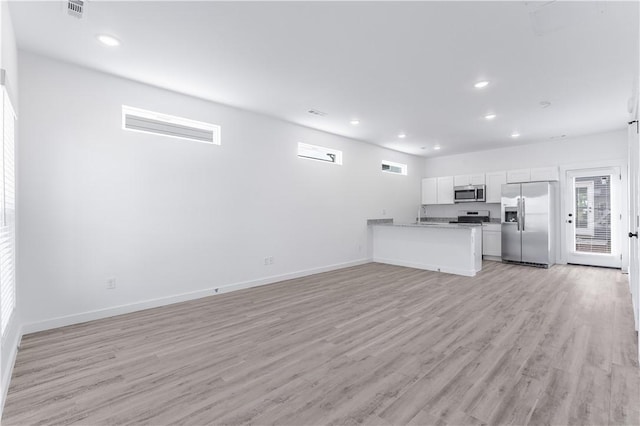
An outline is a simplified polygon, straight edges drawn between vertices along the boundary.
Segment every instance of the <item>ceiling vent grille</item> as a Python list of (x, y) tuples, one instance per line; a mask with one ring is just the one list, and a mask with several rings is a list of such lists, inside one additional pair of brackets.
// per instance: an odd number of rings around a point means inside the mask
[(207, 123), (144, 110), (123, 105), (122, 110), (123, 129), (128, 130), (170, 137), (220, 145), (220, 126)]
[(85, 10), (85, 0), (66, 0), (66, 8), (67, 14), (76, 18), (80, 19), (83, 17)]

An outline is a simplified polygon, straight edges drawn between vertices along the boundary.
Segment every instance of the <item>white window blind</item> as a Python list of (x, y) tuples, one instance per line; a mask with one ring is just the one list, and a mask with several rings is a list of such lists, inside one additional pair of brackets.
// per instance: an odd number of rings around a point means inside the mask
[(611, 179), (616, 177), (611, 175), (598, 175), (600, 176), (576, 177), (574, 181), (575, 211), (575, 248), (576, 252), (612, 254), (612, 247), (611, 206), (612, 202), (611, 193)]
[(2, 168), (1, 175), (2, 179), (0, 191), (0, 301), (1, 333), (3, 337), (15, 308), (15, 172), (15, 114), (8, 95), (4, 86), (2, 86), (2, 146), (0, 150), (0, 164)]

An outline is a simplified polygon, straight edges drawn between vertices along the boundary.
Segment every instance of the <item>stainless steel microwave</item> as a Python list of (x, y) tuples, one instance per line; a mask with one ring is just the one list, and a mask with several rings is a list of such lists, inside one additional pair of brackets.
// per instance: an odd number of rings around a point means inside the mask
[(454, 203), (473, 202), (485, 202), (486, 198), (485, 197), (485, 185), (471, 185), (467, 186), (458, 186), (454, 187)]

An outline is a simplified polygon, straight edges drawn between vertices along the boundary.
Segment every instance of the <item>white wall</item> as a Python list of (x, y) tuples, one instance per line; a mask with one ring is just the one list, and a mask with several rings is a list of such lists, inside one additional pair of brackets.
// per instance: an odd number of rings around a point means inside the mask
[(598, 161), (602, 160), (627, 159), (626, 123), (621, 123), (621, 129), (617, 131), (565, 139), (558, 139), (532, 144), (455, 155), (427, 158), (425, 162), (425, 177), (443, 176), (514, 169), (560, 165)]
[[(15, 110), (19, 116), (18, 101), (18, 70), (17, 51), (13, 27), (8, 8), (8, 2), (0, 2), (0, 68), (5, 69), (6, 73), (6, 87)], [(17, 346), (20, 336), (20, 329), (19, 308), (14, 313), (13, 317), (7, 328), (6, 333), (0, 344), (0, 418), (8, 387), (12, 368), (17, 350)], [(19, 145), (16, 148), (16, 155), (19, 156)], [(19, 133), (18, 131), (15, 139), (19, 141)]]
[(0, 37), (1, 49), (1, 67), (7, 71), (7, 89), (10, 95), (16, 112), (18, 108), (18, 72), (17, 49), (12, 21), (9, 13), (8, 2), (4, 1), (0, 3), (0, 23), (1, 33)]
[[(136, 309), (153, 299), (177, 300), (213, 293), (212, 288), (262, 283), (297, 273), (307, 273), (364, 261), (367, 257), (367, 218), (380, 217), (384, 208), (387, 216), (404, 221), (416, 217), (424, 160), (359, 142), (47, 59), (20, 51), (21, 93), (20, 220), (20, 304), (26, 332), (123, 311), (111, 308), (134, 303)], [(222, 125), (222, 146), (215, 146), (125, 131), (121, 130), (121, 104), (153, 110)], [(299, 141), (344, 150), (344, 166), (298, 159), (295, 152)], [(409, 176), (390, 175), (379, 172), (382, 158), (409, 164)], [(117, 289), (106, 290), (106, 279), (116, 277)], [(269, 267), (262, 264), (265, 256), (273, 256), (276, 262)]]
[[(624, 270), (628, 265), (628, 241), (625, 237), (627, 230), (627, 187), (626, 175), (628, 150), (626, 124), (621, 122), (621, 130), (579, 137), (552, 140), (528, 145), (519, 145), (513, 147), (425, 159), (425, 177), (444, 176), (550, 166), (573, 166), (580, 167), (584, 165), (594, 166), (600, 164), (608, 166), (614, 164), (621, 167), (623, 178), (623, 186), (621, 190), (622, 204), (622, 228), (619, 236), (623, 258), (622, 266)], [(427, 215), (442, 217), (455, 216), (461, 205), (456, 204), (445, 206), (426, 206)], [(499, 204), (489, 204), (488, 206), (492, 217), (500, 217)], [(562, 252), (564, 235), (558, 227), (558, 253)], [(557, 217), (561, 217), (562, 207), (559, 203)], [(482, 206), (474, 203), (476, 209)]]

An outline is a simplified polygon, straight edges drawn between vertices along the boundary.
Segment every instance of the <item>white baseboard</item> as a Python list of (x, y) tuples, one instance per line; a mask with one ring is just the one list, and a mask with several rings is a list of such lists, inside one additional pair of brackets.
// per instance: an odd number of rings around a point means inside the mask
[(466, 270), (468, 269), (445, 267), (437, 265), (409, 262), (399, 260), (382, 258), (376, 258), (374, 257), (373, 261), (375, 262), (419, 269), (453, 274), (465, 276), (472, 277), (476, 275), (476, 271), (473, 269)]
[(494, 261), (498, 262), (502, 262), (502, 258), (499, 256), (497, 256), (483, 255), (483, 260)]
[(266, 285), (285, 280), (293, 279), (315, 274), (363, 264), (371, 262), (371, 259), (361, 259), (357, 260), (278, 275), (216, 287), (206, 289), (193, 292), (179, 294), (166, 297), (146, 300), (129, 304), (64, 316), (22, 325), (22, 333), (27, 334), (61, 327), (109, 317), (133, 312), (201, 298), (259, 286)]

